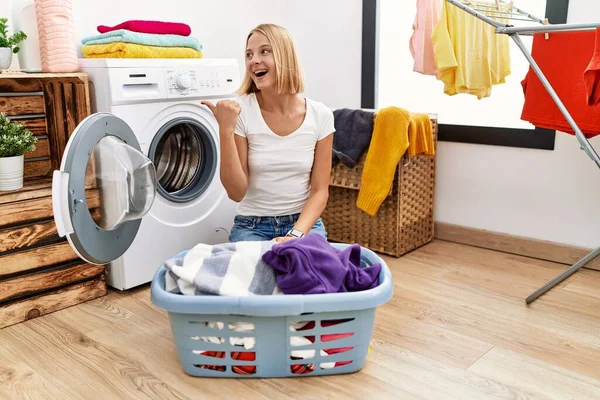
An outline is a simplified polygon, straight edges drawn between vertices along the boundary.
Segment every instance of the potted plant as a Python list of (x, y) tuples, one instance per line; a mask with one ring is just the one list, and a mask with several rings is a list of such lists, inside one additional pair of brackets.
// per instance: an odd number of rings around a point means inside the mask
[(11, 36), (9, 36), (8, 31), (7, 18), (0, 18), (0, 70), (7, 69), (10, 67), (12, 60), (12, 53), (16, 54), (21, 49), (16, 45), (27, 38), (26, 34), (21, 31), (15, 33)]
[(9, 120), (4, 113), (0, 113), (0, 191), (16, 190), (23, 187), (24, 154), (35, 150), (35, 145), (37, 138), (33, 136), (32, 132), (25, 128), (23, 124), (15, 122)]

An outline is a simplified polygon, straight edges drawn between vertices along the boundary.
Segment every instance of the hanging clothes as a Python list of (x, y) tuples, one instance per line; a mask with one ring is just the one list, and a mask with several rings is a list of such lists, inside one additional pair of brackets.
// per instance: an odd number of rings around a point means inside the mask
[(427, 75), (437, 75), (432, 38), (432, 33), (434, 28), (438, 23), (444, 0), (417, 0), (417, 10), (413, 26), (413, 33), (410, 39), (409, 44), (410, 50), (414, 60), (413, 71)]
[[(496, 34), (493, 26), (444, 1), (442, 12), (438, 23), (433, 31), (432, 37), (438, 77), (444, 84), (444, 93), (448, 95), (463, 93), (474, 95), (479, 99), (490, 96), (493, 85), (504, 83), (506, 78), (511, 72), (509, 41), (508, 36)], [(476, 6), (496, 6), (496, 2), (473, 2)], [(510, 4), (500, 3), (500, 10), (507, 13), (510, 9)], [(491, 12), (488, 14), (498, 21), (506, 22)]]
[[(547, 41), (542, 33), (534, 35), (531, 55), (534, 59), (584, 135), (589, 138), (596, 136), (600, 133), (600, 113), (597, 108), (588, 106), (589, 97), (584, 79), (584, 73), (588, 67), (594, 54), (596, 31), (574, 31), (551, 34)], [(538, 127), (574, 134), (573, 130), (531, 67), (521, 83), (525, 97), (521, 119), (529, 122)]]
[(593, 55), (584, 73), (584, 82), (586, 90), (586, 98), (588, 106), (595, 106), (600, 104), (600, 28), (596, 28), (595, 33), (595, 43)]

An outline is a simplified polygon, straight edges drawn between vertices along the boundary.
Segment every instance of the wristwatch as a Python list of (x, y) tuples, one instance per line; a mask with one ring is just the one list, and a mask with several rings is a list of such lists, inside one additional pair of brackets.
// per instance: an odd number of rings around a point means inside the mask
[(302, 238), (304, 235), (304, 233), (297, 229), (293, 228), (287, 233), (287, 236), (290, 236), (298, 238)]

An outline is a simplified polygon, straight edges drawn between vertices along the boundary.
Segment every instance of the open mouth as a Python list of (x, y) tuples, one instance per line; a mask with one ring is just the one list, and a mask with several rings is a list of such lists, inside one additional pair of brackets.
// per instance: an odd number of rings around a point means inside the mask
[(265, 76), (268, 72), (268, 70), (259, 70), (255, 71), (255, 76), (259, 78), (261, 78)]

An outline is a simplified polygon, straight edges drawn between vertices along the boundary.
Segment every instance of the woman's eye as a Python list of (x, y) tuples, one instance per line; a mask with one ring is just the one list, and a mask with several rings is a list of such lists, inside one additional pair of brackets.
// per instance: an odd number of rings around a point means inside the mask
[(270, 52), (269, 50), (265, 49), (264, 51), (263, 49), (263, 54), (266, 54)]

